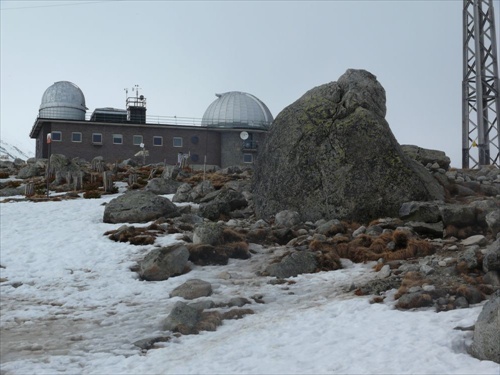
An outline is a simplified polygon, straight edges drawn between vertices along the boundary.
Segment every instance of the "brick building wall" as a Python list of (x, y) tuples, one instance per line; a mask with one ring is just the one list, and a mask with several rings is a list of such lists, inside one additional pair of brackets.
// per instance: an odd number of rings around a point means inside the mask
[[(97, 156), (101, 156), (107, 161), (118, 161), (133, 158), (135, 154), (141, 150), (140, 146), (134, 143), (134, 136), (137, 144), (141, 140), (149, 154), (146, 158), (146, 163), (158, 163), (166, 161), (167, 164), (176, 164), (179, 152), (191, 154), (191, 164), (203, 164), (206, 155), (206, 163), (210, 165), (221, 165), (221, 144), (220, 133), (203, 127), (142, 124), (118, 124), (83, 121), (73, 121), (37, 119), (40, 123), (34, 125), (40, 127), (37, 138), (36, 158), (48, 157), (48, 148), (46, 141), (46, 134), (52, 132), (51, 153), (62, 154), (70, 158), (79, 157), (89, 161)], [(97, 134), (101, 134), (101, 143), (96, 143), (93, 137)], [(121, 144), (116, 143), (121, 140)]]

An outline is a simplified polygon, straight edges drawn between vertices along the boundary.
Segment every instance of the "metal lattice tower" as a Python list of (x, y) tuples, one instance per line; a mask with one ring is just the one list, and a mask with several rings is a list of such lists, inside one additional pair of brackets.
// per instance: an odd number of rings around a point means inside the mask
[(463, 0), (463, 68), (462, 105), (462, 168), (473, 168), (483, 165), (495, 164), (499, 167), (500, 159), (500, 129), (499, 124), (500, 104), (497, 47), (494, 18), (493, 0)]

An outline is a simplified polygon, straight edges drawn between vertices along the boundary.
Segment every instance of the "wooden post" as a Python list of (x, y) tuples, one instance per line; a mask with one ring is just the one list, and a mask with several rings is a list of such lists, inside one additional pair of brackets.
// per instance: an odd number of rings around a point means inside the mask
[(137, 174), (135, 173), (131, 173), (130, 175), (129, 173), (128, 184), (130, 186), (131, 186), (136, 183), (137, 183)]
[(25, 186), (25, 195), (26, 197), (30, 197), (34, 195), (34, 183), (33, 181), (29, 181)]

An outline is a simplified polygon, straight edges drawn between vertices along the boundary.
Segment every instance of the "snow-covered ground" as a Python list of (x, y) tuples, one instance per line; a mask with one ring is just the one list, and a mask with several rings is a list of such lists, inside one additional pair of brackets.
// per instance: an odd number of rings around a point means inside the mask
[[(293, 279), (294, 284), (271, 285), (268, 278), (254, 275), (266, 255), (266, 249), (253, 246), (257, 253), (250, 260), (233, 260), (226, 266), (196, 267), (187, 274), (159, 282), (142, 282), (130, 268), (150, 250), (152, 246), (136, 246), (111, 241), (102, 233), (120, 226), (102, 223), (103, 205), (115, 196), (93, 200), (80, 199), (57, 202), (17, 202), (0, 204), (1, 236), (0, 277), (7, 280), (0, 283), (0, 335), (1, 374), (344, 374), (499, 374), (499, 365), (489, 361), (480, 361), (468, 355), (465, 348), (472, 332), (453, 329), (473, 325), (483, 305), (466, 309), (437, 313), (432, 310), (400, 311), (394, 309), (390, 292), (384, 304), (369, 304), (370, 297), (355, 297), (348, 287), (377, 276), (370, 264), (362, 265), (346, 262), (343, 270), (302, 275)], [(133, 344), (136, 340), (171, 334), (161, 331), (161, 324), (179, 297), (168, 298), (171, 290), (191, 278), (199, 278), (212, 283), (214, 290), (213, 301), (227, 301), (236, 295), (249, 299), (260, 294), (266, 303), (246, 305), (256, 312), (239, 320), (227, 320), (215, 331), (176, 338), (144, 353)], [(168, 235), (157, 242), (162, 245), (178, 241), (175, 235)]]

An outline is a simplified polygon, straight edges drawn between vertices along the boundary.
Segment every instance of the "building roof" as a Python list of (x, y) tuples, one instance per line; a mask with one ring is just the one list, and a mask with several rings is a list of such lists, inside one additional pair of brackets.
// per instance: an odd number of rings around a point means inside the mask
[(227, 128), (262, 129), (267, 129), (273, 121), (273, 117), (267, 106), (263, 102), (253, 95), (243, 92), (234, 91), (215, 95), (219, 98), (212, 102), (205, 112), (202, 119), (202, 126), (212, 127)]

